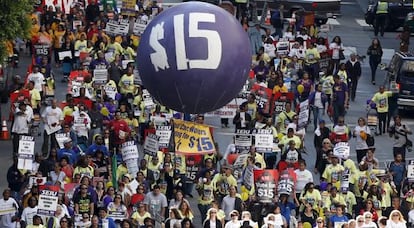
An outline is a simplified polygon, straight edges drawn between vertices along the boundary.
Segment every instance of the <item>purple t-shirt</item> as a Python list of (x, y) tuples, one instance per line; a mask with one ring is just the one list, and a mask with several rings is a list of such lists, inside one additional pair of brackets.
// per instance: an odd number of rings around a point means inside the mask
[(334, 101), (337, 104), (344, 105), (345, 103), (345, 94), (348, 90), (348, 88), (346, 84), (342, 82), (338, 82), (340, 83), (335, 83), (333, 87)]

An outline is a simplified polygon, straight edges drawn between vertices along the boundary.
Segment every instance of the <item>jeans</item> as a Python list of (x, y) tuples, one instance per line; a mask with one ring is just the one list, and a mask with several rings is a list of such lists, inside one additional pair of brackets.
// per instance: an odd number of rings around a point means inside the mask
[(351, 82), (351, 86), (350, 97), (352, 101), (354, 101), (356, 96), (356, 92), (358, 84), (358, 79), (353, 79)]
[(379, 134), (380, 134), (384, 133), (385, 135), (386, 129), (388, 129), (388, 125), (386, 124), (388, 124), (387, 120), (388, 112), (383, 112), (385, 113), (378, 113), (379, 124), (379, 128), (378, 130)]
[(334, 117), (334, 123), (336, 126), (338, 119), (338, 117), (341, 116), (345, 116), (345, 104), (339, 104), (335, 102), (333, 103)]
[(324, 110), (315, 106), (312, 107), (313, 114), (313, 118), (314, 126), (315, 130), (318, 126), (318, 122), (321, 118), (321, 114), (325, 111)]
[(368, 150), (367, 149), (363, 149), (361, 150), (356, 150), (357, 158), (358, 163), (359, 163), (361, 162), (363, 157), (367, 155), (366, 154)]
[[(43, 141), (44, 139), (42, 146), (42, 153), (46, 158), (49, 153), (50, 149), (55, 148), (59, 149), (58, 146), (58, 144), (55, 135), (57, 133), (53, 133), (49, 135), (44, 130), (43, 137)], [(50, 148), (49, 145), (49, 137), (50, 139)]]
[(376, 21), (374, 28), (374, 35), (377, 36), (379, 31), (381, 36), (383, 36), (384, 35), (385, 25), (388, 15), (386, 14), (378, 14), (377, 16), (376, 14), (375, 23)]

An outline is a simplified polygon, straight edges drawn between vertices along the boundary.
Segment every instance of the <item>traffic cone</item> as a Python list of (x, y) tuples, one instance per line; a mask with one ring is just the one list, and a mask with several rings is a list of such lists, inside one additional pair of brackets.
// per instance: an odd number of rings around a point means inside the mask
[(9, 140), (10, 138), (9, 132), (7, 126), (6, 120), (3, 120), (2, 123), (2, 130), (0, 136), (0, 140)]

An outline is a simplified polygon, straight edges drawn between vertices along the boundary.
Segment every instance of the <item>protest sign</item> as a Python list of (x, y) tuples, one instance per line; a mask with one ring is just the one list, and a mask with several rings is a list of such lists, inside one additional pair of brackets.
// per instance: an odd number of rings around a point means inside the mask
[(123, 220), (127, 218), (126, 213), (125, 211), (118, 211), (108, 210), (108, 217), (113, 219), (114, 220)]
[(9, 200), (7, 201), (4, 200), (0, 201), (0, 217), (1, 215), (5, 215), (12, 214), (12, 215), (16, 214), (18, 205), (17, 206), (17, 202), (13, 200)]
[(218, 116), (221, 118), (232, 118), (236, 115), (238, 108), (239, 110), (239, 105), (248, 100), (244, 99), (245, 98), (235, 98), (227, 104), (221, 108), (213, 112), (213, 116)]
[(408, 161), (407, 170), (407, 179), (412, 180), (410, 181), (414, 180), (414, 160), (410, 160)]
[(214, 141), (213, 141), (209, 127), (206, 125), (198, 124), (194, 122), (190, 122), (177, 119), (174, 119), (174, 134), (175, 150), (177, 153), (188, 154), (199, 154), (214, 153), (215, 151)]
[(286, 194), (291, 195), (293, 192), (296, 180), (296, 175), (292, 169), (287, 169), (289, 170), (284, 170), (280, 175), (278, 184), (277, 189), (278, 194)]
[(147, 154), (151, 156), (156, 156), (159, 148), (158, 142), (159, 138), (159, 136), (152, 134), (150, 134), (145, 137), (144, 147), (143, 145), (144, 153), (145, 154)]
[(143, 89), (142, 92), (142, 96), (145, 107), (151, 107), (155, 105), (151, 95), (150, 94), (147, 89)]
[(289, 92), (290, 93), (281, 93), (279, 92), (274, 94), (273, 99), (274, 100), (273, 107), (274, 114), (279, 114), (286, 110), (285, 108), (286, 104), (287, 103), (291, 103), (294, 98), (294, 94)]
[(108, 70), (106, 69), (94, 69), (93, 72), (93, 80), (95, 84), (101, 85), (106, 83), (108, 78)]
[(138, 19), (136, 19), (133, 27), (133, 34), (138, 35), (138, 36), (142, 35), (145, 30), (147, 25), (150, 21)]
[(48, 186), (48, 188), (46, 189), (41, 190), (40, 195), (39, 193), (38, 209), (37, 213), (41, 215), (52, 216), (53, 216), (57, 208), (58, 202), (58, 195), (59, 187), (57, 186)]
[(250, 130), (246, 130), (238, 129), (236, 130), (235, 141), (235, 147), (237, 152), (239, 153), (246, 152), (244, 151), (248, 152), (252, 144), (252, 135), (250, 134)]
[(103, 91), (104, 89), (106, 96), (107, 94), (107, 97), (113, 100), (115, 100), (115, 99), (117, 92), (117, 88), (114, 86), (106, 85), (103, 87)]
[(270, 89), (266, 87), (264, 87), (258, 84), (254, 84), (251, 90), (251, 92), (255, 94), (256, 96), (256, 101), (258, 109), (264, 110), (263, 111), (263, 113), (268, 114), (272, 114), (272, 111), (274, 110), (270, 110), (270, 106), (271, 106), (270, 102), (273, 94), (273, 91)]
[(138, 164), (138, 157), (139, 159), (138, 149), (134, 141), (129, 141), (124, 143), (123, 143), (121, 147), (122, 160), (125, 162), (129, 173), (134, 179), (136, 175), (136, 174), (139, 169)]
[(170, 126), (163, 126), (157, 125), (156, 128), (156, 134), (159, 138), (158, 143), (160, 149), (167, 148), (169, 147), (172, 131), (172, 127)]
[(203, 155), (187, 155), (185, 160), (186, 164), (186, 183), (194, 183), (194, 182), (196, 179), (197, 175), (200, 170), (200, 167)]
[(70, 51), (60, 51), (62, 52), (58, 52), (58, 56), (60, 61), (64, 60), (66, 57), (70, 59), (72, 59), (72, 52)]
[(333, 150), (333, 154), (339, 158), (342, 159), (347, 159), (349, 157), (350, 151), (350, 147), (348, 143), (346, 142), (340, 142), (336, 144)]
[(21, 136), (20, 141), (19, 139), (18, 154), (18, 169), (32, 170), (32, 167), (34, 158), (34, 154), (35, 144), (34, 137), (30, 136)]
[(38, 56), (48, 56), (49, 54), (50, 46), (48, 45), (33, 45), (33, 46), (35, 50), (35, 55)]
[(127, 20), (120, 19), (118, 20), (110, 20), (108, 21), (104, 30), (107, 34), (114, 35), (127, 35), (129, 31), (129, 21)]
[(350, 170), (348, 168), (344, 168), (346, 169), (342, 172), (341, 182), (340, 183), (340, 188), (341, 192), (348, 191), (349, 187)]
[(257, 152), (262, 153), (268, 153), (272, 152), (273, 148), (273, 137), (272, 130), (270, 129), (254, 129), (253, 132), (255, 139), (255, 147)]
[(305, 128), (308, 124), (309, 118), (309, 101), (308, 99), (300, 103), (300, 110), (298, 120), (298, 128), (301, 129)]
[(276, 170), (264, 169), (266, 170), (254, 170), (254, 184), (255, 182), (257, 200), (261, 203), (271, 203), (276, 195), (277, 192), (276, 185), (278, 181), (278, 171)]
[(121, 15), (128, 16), (136, 16), (135, 8), (136, 4), (136, 0), (122, 0), (122, 2)]
[(253, 186), (254, 182), (254, 166), (250, 165), (244, 169), (243, 176), (243, 185), (247, 188), (245, 189), (251, 190)]
[(142, 80), (139, 73), (138, 69), (134, 69), (133, 71), (134, 79), (134, 85), (142, 85)]

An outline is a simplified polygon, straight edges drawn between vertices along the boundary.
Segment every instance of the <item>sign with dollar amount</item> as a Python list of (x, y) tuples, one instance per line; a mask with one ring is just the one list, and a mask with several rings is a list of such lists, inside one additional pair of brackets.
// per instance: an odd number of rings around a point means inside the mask
[(264, 203), (271, 203), (276, 195), (277, 191), (276, 187), (277, 189), (278, 178), (279, 174), (277, 170), (273, 170), (268, 169), (264, 170), (254, 170), (254, 181), (256, 188), (256, 195), (259, 202)]
[(213, 140), (208, 126), (191, 122), (183, 121), (178, 119), (174, 121), (174, 135), (175, 149), (176, 153), (189, 154), (212, 153), (215, 152), (215, 148)]

